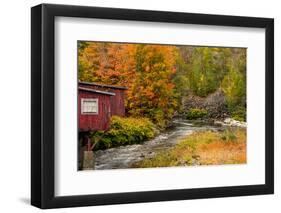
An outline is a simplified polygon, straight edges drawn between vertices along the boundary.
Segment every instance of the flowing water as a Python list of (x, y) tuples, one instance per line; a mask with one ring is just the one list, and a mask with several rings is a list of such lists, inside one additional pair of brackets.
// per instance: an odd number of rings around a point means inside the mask
[(115, 148), (111, 148), (106, 150), (100, 150), (95, 152), (95, 170), (112, 169), (120, 169), (129, 168), (132, 164), (144, 159), (145, 158), (152, 158), (157, 152), (166, 150), (172, 147), (177, 144), (180, 140), (196, 131), (200, 131), (207, 130), (218, 131), (223, 127), (220, 127), (204, 123), (193, 123), (187, 120), (173, 120), (173, 127), (151, 140), (145, 142), (141, 144), (128, 145)]

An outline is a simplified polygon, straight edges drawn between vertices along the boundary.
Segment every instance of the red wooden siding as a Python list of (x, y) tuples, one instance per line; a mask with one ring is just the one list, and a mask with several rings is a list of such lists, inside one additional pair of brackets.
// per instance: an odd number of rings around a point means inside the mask
[[(109, 127), (110, 119), (111, 115), (110, 111), (111, 111), (110, 107), (111, 103), (111, 97), (115, 97), (109, 95), (96, 93), (87, 91), (79, 90), (78, 106), (79, 124), (79, 131), (103, 130), (107, 130)], [(98, 114), (82, 114), (81, 111), (81, 99), (84, 98), (97, 98), (98, 100)]]
[(124, 104), (125, 97), (124, 90), (119, 90), (115, 89), (114, 91), (112, 90), (110, 91), (115, 93), (115, 97), (114, 95), (111, 99), (111, 107), (112, 115), (125, 116), (125, 102)]
[(112, 115), (123, 116), (121, 117), (125, 116), (125, 92), (127, 88), (125, 87), (117, 86), (105, 85), (93, 83), (83, 82), (79, 82), (79, 86), (82, 86), (87, 88), (105, 91), (115, 93), (115, 96), (112, 96), (110, 106), (111, 104), (111, 113)]

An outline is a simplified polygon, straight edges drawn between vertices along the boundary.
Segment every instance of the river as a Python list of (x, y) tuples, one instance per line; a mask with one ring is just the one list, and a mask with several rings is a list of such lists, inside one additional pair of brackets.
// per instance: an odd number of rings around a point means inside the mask
[(145, 158), (152, 158), (159, 151), (166, 150), (176, 145), (180, 140), (196, 131), (210, 130), (215, 131), (222, 129), (222, 127), (212, 125), (204, 123), (194, 123), (190, 121), (186, 120), (174, 120), (172, 127), (168, 130), (160, 134), (155, 138), (145, 142), (141, 144), (137, 144), (117, 147), (104, 150), (100, 150), (95, 152), (95, 170), (116, 169), (121, 169), (130, 168), (131, 165)]

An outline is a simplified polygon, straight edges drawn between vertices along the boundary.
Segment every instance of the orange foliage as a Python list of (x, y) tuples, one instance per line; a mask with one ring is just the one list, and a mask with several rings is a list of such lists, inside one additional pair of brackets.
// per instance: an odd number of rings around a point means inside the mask
[(88, 46), (83, 50), (79, 57), (79, 63), (84, 64), (84, 73), (91, 73), (87, 76), (79, 76), (79, 80), (86, 81), (90, 81), (104, 83), (112, 85), (123, 85), (128, 86), (132, 81), (132, 77), (135, 70), (135, 65), (134, 56), (136, 48), (134, 45), (126, 44), (121, 45), (116, 43), (104, 43), (88, 42)]
[(144, 116), (149, 118), (161, 126), (165, 126), (165, 122), (171, 118), (177, 103), (174, 97), (174, 85), (172, 82), (172, 76), (176, 70), (175, 66), (176, 60), (176, 46), (158, 45), (132, 44), (111, 43), (91, 42), (87, 42), (87, 46), (83, 49), (79, 50), (79, 67), (81, 67), (81, 72), (79, 72), (79, 80), (124, 86), (128, 87), (126, 101), (126, 110), (130, 115), (137, 116)]

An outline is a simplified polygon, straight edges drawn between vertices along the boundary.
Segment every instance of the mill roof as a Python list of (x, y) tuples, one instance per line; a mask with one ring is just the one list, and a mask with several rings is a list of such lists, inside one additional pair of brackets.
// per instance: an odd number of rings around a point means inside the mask
[(79, 81), (79, 84), (82, 85), (89, 85), (101, 87), (106, 88), (118, 89), (122, 90), (126, 90), (129, 88), (122, 86), (108, 85), (104, 84), (89, 82), (87, 82)]
[(83, 87), (79, 87), (79, 90), (89, 92), (101, 94), (113, 96), (116, 94), (112, 92), (110, 92), (104, 91), (92, 89)]

